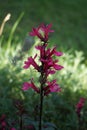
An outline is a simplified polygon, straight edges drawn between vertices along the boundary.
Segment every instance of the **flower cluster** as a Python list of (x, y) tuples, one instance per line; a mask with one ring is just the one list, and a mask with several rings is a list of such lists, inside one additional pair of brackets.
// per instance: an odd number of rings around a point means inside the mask
[(10, 127), (7, 122), (6, 119), (6, 115), (4, 113), (0, 118), (0, 130), (6, 130), (8, 126), (9, 128), (9, 130), (17, 130), (13, 127)]
[(80, 117), (82, 108), (83, 108), (84, 104), (86, 99), (84, 98), (80, 98), (80, 99), (76, 106), (76, 112), (78, 116), (79, 117)]
[[(49, 38), (49, 33), (54, 31), (50, 29), (52, 25), (50, 24), (46, 26), (43, 24), (41, 25), (37, 28), (33, 28), (32, 32), (29, 34), (32, 36), (36, 36), (42, 41), (40, 45), (38, 45), (35, 47), (39, 52), (40, 56), (39, 57), (39, 62), (42, 64), (38, 65), (37, 61), (36, 63), (37, 54), (36, 53), (34, 57), (28, 57), (28, 58), (24, 63), (23, 69), (27, 69), (31, 66), (33, 66), (35, 70), (36, 69), (41, 75), (40, 80), (39, 80), (41, 84), (44, 84), (43, 88), (44, 94), (45, 95), (47, 95), (52, 92), (60, 92), (61, 90), (60, 86), (58, 85), (56, 80), (55, 79), (52, 81), (48, 81), (47, 78), (50, 74), (55, 74), (55, 72), (62, 69), (64, 67), (58, 64), (59, 61), (53, 58), (53, 56), (57, 56), (59, 57), (63, 55), (63, 53), (56, 50), (56, 47), (53, 47), (53, 49), (48, 48), (48, 44), (47, 42)], [(22, 88), (24, 91), (29, 89), (32, 88), (35, 92), (40, 93), (40, 88), (38, 88), (34, 83), (32, 79), (30, 82), (26, 82), (24, 83)]]
[(1, 124), (0, 129), (5, 130), (7, 123), (6, 125), (5, 117), (7, 117), (3, 114), (0, 118), (0, 126)]
[(30, 31), (30, 36), (36, 36), (42, 41), (46, 43), (47, 43), (49, 34), (50, 32), (54, 32), (55, 31), (51, 30), (50, 29), (52, 25), (53, 24), (50, 24), (46, 26), (43, 24), (42, 24), (36, 28), (33, 28), (31, 33)]

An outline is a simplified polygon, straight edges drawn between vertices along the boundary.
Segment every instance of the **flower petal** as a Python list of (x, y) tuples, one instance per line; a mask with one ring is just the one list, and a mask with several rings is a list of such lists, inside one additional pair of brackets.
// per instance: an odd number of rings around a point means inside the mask
[(54, 69), (59, 70), (63, 69), (64, 67), (60, 65), (56, 64), (53, 65)]
[(25, 82), (23, 85), (22, 89), (23, 91), (27, 91), (28, 89), (32, 87), (31, 83)]
[(48, 37), (49, 33), (55, 32), (54, 31), (49, 29), (52, 27), (52, 24), (50, 24), (46, 26), (43, 24), (42, 24), (36, 28), (33, 28), (31, 33), (30, 31), (30, 36), (37, 36), (40, 40), (45, 42), (45, 44), (48, 40)]
[(61, 89), (58, 84), (54, 84), (54, 85), (50, 87), (50, 92), (61, 92)]
[(27, 61), (24, 62), (25, 65), (22, 67), (26, 69), (30, 67), (31, 64), (36, 70), (39, 70), (39, 66), (37, 64), (34, 59), (35, 59), (37, 55), (36, 54), (34, 58), (30, 57), (29, 57)]
[(38, 89), (32, 81), (31, 80), (32, 89), (38, 93), (40, 92), (39, 87)]

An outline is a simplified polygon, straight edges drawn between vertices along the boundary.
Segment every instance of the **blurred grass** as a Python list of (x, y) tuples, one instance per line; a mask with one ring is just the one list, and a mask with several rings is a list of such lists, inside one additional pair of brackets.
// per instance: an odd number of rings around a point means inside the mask
[(87, 52), (86, 50), (87, 46), (86, 41), (87, 43), (87, 35), (86, 37), (87, 31), (87, 13), (86, 15), (87, 9), (87, 1), (85, 0), (72, 0), (74, 1), (66, 0), (67, 1), (61, 0), (54, 0), (56, 1), (50, 0), (37, 0), (39, 1), (33, 0), (21, 0), (21, 2), (16, 0), (6, 0), (5, 2), (3, 1), (0, 2), (0, 24), (7, 13), (11, 13), (12, 15), (11, 19), (6, 25), (4, 30), (3, 35), (5, 35), (5, 39), (7, 40), (9, 33), (14, 23), (22, 12), (24, 12), (24, 16), (20, 24), (17, 28), (14, 38), (16, 38), (16, 41), (20, 41), (22, 43), (24, 38), (25, 38), (29, 31), (31, 31), (32, 27), (35, 26), (36, 26), (43, 22), (44, 23), (49, 24), (47, 23), (51, 23), (53, 24), (53, 28), (55, 31), (54, 35), (53, 33), (52, 42), (53, 44), (57, 44), (62, 48), (66, 50), (73, 49), (77, 50), (81, 50), (84, 52), (85, 56), (87, 56)]

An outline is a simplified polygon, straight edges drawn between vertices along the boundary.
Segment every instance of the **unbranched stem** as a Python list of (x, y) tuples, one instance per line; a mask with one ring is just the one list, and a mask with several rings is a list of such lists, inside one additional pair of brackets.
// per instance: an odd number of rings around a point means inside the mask
[(22, 122), (23, 124), (22, 119), (22, 115), (20, 115), (20, 123), (19, 121), (20, 125), (20, 130), (23, 130), (23, 126)]
[[(39, 122), (39, 130), (42, 130), (42, 120), (43, 106), (43, 99), (44, 97), (43, 88), (45, 84), (46, 80), (45, 79), (44, 72), (43, 67), (44, 69), (44, 63), (42, 63), (41, 70), (41, 75), (40, 79), (41, 77), (40, 82), (41, 85), (40, 90), (40, 109)], [(44, 55), (45, 53), (45, 43), (43, 44), (44, 50)]]
[(41, 85), (40, 100), (40, 111), (39, 124), (39, 130), (42, 130), (42, 118), (43, 106), (43, 85)]

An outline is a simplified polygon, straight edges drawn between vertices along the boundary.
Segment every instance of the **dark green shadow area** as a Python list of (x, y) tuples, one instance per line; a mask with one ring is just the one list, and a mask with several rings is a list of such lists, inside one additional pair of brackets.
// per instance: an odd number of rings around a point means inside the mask
[[(55, 32), (52, 37), (53, 44), (59, 44), (57, 45), (67, 50), (72, 49), (85, 51), (84, 52), (87, 57), (87, 52), (86, 50), (87, 46), (86, 41), (87, 43), (87, 13), (86, 15), (87, 9), (87, 1), (85, 0), (72, 0), (74, 1), (66, 0), (54, 0), (56, 1), (50, 0), (27, 0), (20, 0), (22, 1), (14, 0), (6, 0), (5, 2), (3, 1), (0, 2), (0, 20), (1, 20), (4, 18), (7, 13), (11, 13), (12, 16), (10, 20), (7, 24), (4, 31), (4, 34), (8, 37), (9, 30), (10, 30), (14, 23), (22, 12), (24, 12), (24, 16), (21, 21), (19, 25), (16, 30), (16, 34), (15, 32), (16, 37), (20, 39), (20, 40), (24, 40), (24, 39), (33, 26), (36, 26), (40, 24), (40, 23), (44, 23), (48, 24), (51, 23), (53, 24), (53, 28), (55, 31)], [(1, 24), (1, 21), (0, 22)]]

